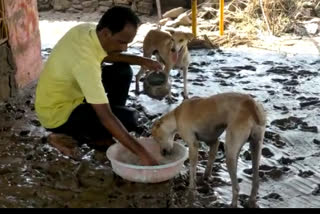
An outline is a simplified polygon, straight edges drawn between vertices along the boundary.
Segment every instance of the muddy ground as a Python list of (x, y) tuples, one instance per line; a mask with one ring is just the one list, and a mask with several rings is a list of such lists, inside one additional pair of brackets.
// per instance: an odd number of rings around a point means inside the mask
[[(258, 197), (258, 205), (262, 208), (320, 208), (320, 139), (319, 132), (320, 110), (320, 58), (318, 54), (281, 54), (274, 52), (241, 48), (228, 49), (198, 50), (191, 51), (192, 62), (189, 68), (189, 90), (191, 95), (206, 96), (222, 92), (235, 91), (250, 94), (263, 103), (268, 115), (267, 130), (265, 136), (260, 169), (260, 187)], [(82, 160), (76, 161), (64, 156), (46, 143), (46, 137), (49, 133), (42, 128), (34, 112), (34, 94), (36, 81), (15, 97), (0, 104), (0, 207), (60, 207), (108, 207), (125, 208), (129, 207), (176, 208), (190, 207), (186, 198), (189, 174), (189, 163), (187, 159), (181, 173), (169, 181), (157, 184), (140, 184), (124, 180), (113, 173), (109, 162), (104, 153), (91, 149), (85, 145), (81, 146)], [(227, 207), (231, 200), (231, 183), (226, 167), (222, 145), (208, 183), (198, 184), (194, 207), (208, 208)], [(140, 122), (144, 129), (143, 133), (131, 133), (137, 136), (150, 136), (149, 129), (154, 119), (178, 105), (182, 100), (183, 81), (176, 70), (172, 74), (174, 104), (170, 105), (164, 100), (160, 101), (152, 99), (143, 94), (137, 97), (133, 94), (134, 84), (132, 84), (128, 105), (140, 111)], [(249, 148), (246, 144), (240, 154), (238, 166), (238, 176), (240, 184), (240, 207), (245, 207), (251, 188), (251, 164)], [(203, 175), (207, 157), (207, 147), (202, 144), (197, 171), (198, 179)], [(130, 48), (129, 52), (141, 55), (141, 45), (137, 44)], [(52, 47), (46, 47), (41, 51), (45, 60), (49, 54)], [(138, 67), (133, 65), (134, 73), (138, 71)], [(220, 140), (224, 143), (224, 136)]]

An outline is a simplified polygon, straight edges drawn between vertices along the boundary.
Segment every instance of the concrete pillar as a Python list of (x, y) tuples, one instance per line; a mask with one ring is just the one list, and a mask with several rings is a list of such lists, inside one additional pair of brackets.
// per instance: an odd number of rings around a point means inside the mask
[(34, 80), (38, 78), (42, 68), (41, 46), (38, 17), (37, 4), (37, 0), (4, 0), (5, 10), (5, 14), (7, 22), (8, 30), (8, 41), (12, 54), (14, 63), (16, 67), (14, 78), (15, 83), (18, 88), (22, 88), (24, 87)]

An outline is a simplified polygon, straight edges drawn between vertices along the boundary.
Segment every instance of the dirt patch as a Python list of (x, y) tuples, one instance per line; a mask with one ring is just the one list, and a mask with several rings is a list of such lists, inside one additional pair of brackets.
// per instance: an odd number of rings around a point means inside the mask
[[(319, 89), (316, 83), (320, 81), (318, 58), (294, 56), (290, 57), (262, 51), (249, 53), (240, 49), (228, 49), (224, 50), (205, 50), (191, 51), (192, 61), (189, 74), (190, 94), (204, 96), (225, 91), (240, 91), (250, 94), (265, 105), (268, 115), (268, 125), (265, 137), (260, 168), (260, 188), (257, 202), (262, 207), (320, 207), (320, 201), (317, 196), (319, 191), (319, 132)], [(1, 118), (0, 135), (1, 148), (0, 169), (1, 207), (8, 207), (190, 207), (187, 198), (188, 191), (189, 163), (188, 159), (180, 174), (169, 181), (157, 184), (142, 184), (125, 181), (113, 173), (109, 162), (104, 153), (93, 150), (85, 145), (81, 146), (82, 160), (76, 161), (69, 159), (47, 144), (46, 139), (47, 132), (41, 127), (34, 111), (34, 95), (35, 83), (15, 97), (0, 105)], [(192, 207), (227, 207), (231, 200), (231, 189), (230, 180), (225, 164), (225, 157), (221, 146), (209, 181), (197, 184), (197, 196)], [(144, 94), (136, 97), (131, 87), (129, 105), (140, 111), (140, 122), (144, 129), (139, 133), (131, 133), (137, 136), (149, 136), (152, 120), (182, 102), (181, 94), (183, 86), (177, 71), (172, 71), (174, 105), (170, 106), (164, 101), (153, 100)], [(240, 205), (245, 208), (251, 187), (251, 160), (249, 148), (246, 144), (239, 155), (238, 176), (240, 183)], [(197, 173), (199, 181), (203, 174), (208, 156), (206, 145), (201, 145)], [(141, 53), (140, 47), (131, 47), (130, 52)], [(138, 72), (138, 67), (134, 67), (134, 72)]]
[[(236, 91), (250, 94), (264, 104), (268, 115), (267, 126), (259, 171), (260, 179), (260, 187), (258, 195), (258, 206), (263, 207), (278, 208), (291, 207), (308, 208), (320, 206), (319, 193), (320, 163), (319, 112), (319, 82), (320, 60), (319, 55), (307, 55), (306, 51), (299, 54), (289, 52), (272, 52), (264, 50), (254, 50), (243, 47), (233, 49), (191, 50), (191, 63), (188, 76), (190, 96), (206, 96), (221, 92)], [(119, 207), (124, 208), (131, 207), (178, 208), (191, 207), (187, 200), (189, 176), (189, 161), (187, 160), (181, 173), (169, 181), (157, 184), (142, 184), (129, 182), (115, 175), (112, 171), (110, 163), (104, 153), (91, 149), (84, 144), (81, 148), (82, 157), (81, 161), (74, 161), (62, 155), (46, 142), (47, 133), (41, 126), (34, 112), (34, 96), (36, 81), (15, 97), (0, 103), (0, 207)], [(214, 164), (212, 175), (207, 182), (201, 183), (200, 179), (203, 175), (208, 155), (206, 146), (201, 144), (197, 174), (199, 181), (197, 185), (197, 193), (193, 207), (210, 208), (227, 207), (231, 200), (231, 189), (230, 178), (226, 168), (223, 146), (219, 148), (217, 159)], [(182, 101), (183, 81), (176, 70), (171, 72), (172, 83), (172, 94), (175, 101), (171, 106), (164, 101), (152, 100), (143, 93), (138, 97), (134, 95), (134, 83), (131, 87), (128, 105), (137, 109), (140, 114), (140, 123), (143, 127), (140, 133), (131, 133), (137, 136), (150, 136), (150, 127), (154, 119), (178, 105)], [(238, 167), (238, 177), (240, 184), (240, 207), (245, 207), (251, 190), (251, 158), (249, 148), (245, 144), (240, 153)], [(141, 41), (146, 30), (154, 25), (143, 25), (138, 35), (137, 42), (128, 50), (142, 56)], [(49, 45), (41, 51), (44, 59), (50, 54), (52, 46)], [(139, 67), (133, 66), (134, 73), (138, 72)], [(66, 24), (61, 22), (60, 27)], [(223, 145), (224, 136), (221, 140)]]

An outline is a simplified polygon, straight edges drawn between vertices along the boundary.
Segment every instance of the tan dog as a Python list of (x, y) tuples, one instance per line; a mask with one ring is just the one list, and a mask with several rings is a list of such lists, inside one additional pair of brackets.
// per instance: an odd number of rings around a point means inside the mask
[(262, 105), (255, 102), (250, 96), (237, 93), (223, 93), (206, 98), (194, 98), (186, 100), (178, 107), (164, 116), (159, 120), (155, 122), (152, 128), (152, 135), (156, 141), (160, 144), (161, 151), (165, 156), (165, 153), (170, 152), (173, 146), (173, 140), (175, 133), (179, 133), (180, 137), (189, 145), (190, 171), (190, 180), (189, 187), (192, 193), (195, 189), (196, 169), (198, 158), (199, 141), (204, 141), (210, 146), (209, 157), (204, 176), (205, 180), (211, 175), (213, 163), (219, 146), (219, 142), (218, 137), (226, 130), (225, 146), (226, 156), (226, 162), (232, 185), (232, 207), (237, 207), (239, 188), (237, 177), (237, 163), (240, 150), (245, 142), (249, 140), (252, 157), (252, 164), (253, 176), (251, 193), (249, 203), (249, 207), (256, 207), (256, 196), (258, 191), (259, 181), (259, 176), (258, 172), (262, 146), (266, 122), (266, 117)]
[[(190, 57), (187, 45), (189, 41), (193, 38), (193, 34), (176, 31), (170, 31), (171, 33), (159, 30), (150, 30), (146, 36), (143, 43), (143, 56), (146, 57), (151, 58), (152, 55), (155, 54), (159, 62), (161, 62), (165, 65), (164, 72), (169, 76), (170, 71), (174, 68), (178, 68), (183, 70), (184, 84), (184, 98), (188, 98), (187, 83), (187, 74), (190, 58)], [(139, 94), (139, 82), (142, 76), (146, 71), (146, 70), (142, 67), (136, 76), (136, 94)], [(168, 93), (169, 100), (171, 100), (171, 92)]]

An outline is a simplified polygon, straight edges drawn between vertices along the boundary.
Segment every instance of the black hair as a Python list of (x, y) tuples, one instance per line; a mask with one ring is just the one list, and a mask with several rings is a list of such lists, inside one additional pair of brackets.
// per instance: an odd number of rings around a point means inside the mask
[(96, 29), (97, 31), (101, 31), (104, 28), (108, 28), (112, 33), (113, 34), (117, 33), (123, 30), (124, 26), (129, 23), (138, 28), (138, 26), (141, 22), (139, 18), (130, 8), (118, 6), (115, 6), (106, 11), (99, 21), (99, 22)]

